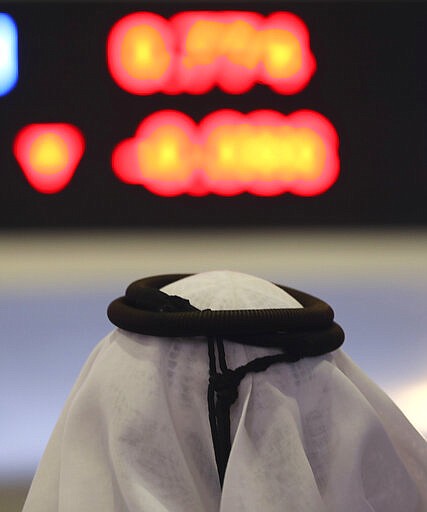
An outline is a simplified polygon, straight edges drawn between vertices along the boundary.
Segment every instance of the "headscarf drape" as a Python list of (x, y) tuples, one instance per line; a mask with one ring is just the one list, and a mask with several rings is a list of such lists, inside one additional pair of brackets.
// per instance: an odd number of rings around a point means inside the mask
[[(231, 409), (231, 449), (222, 490), (219, 484), (209, 423), (206, 396), (209, 371), (205, 338), (158, 338), (116, 329), (96, 346), (82, 370), (61, 414), (37, 471), (24, 508), (24, 512), (313, 512), (425, 512), (427, 508), (427, 444), (388, 397), (361, 371), (341, 349), (325, 355), (272, 366), (263, 372), (246, 375), (240, 384), (238, 397)], [(186, 298), (198, 309), (255, 309), (301, 307), (296, 300), (269, 282), (239, 273), (223, 271), (199, 274), (168, 285), (162, 291)], [(236, 368), (258, 357), (277, 353), (277, 349), (248, 346), (225, 340), (228, 367)]]

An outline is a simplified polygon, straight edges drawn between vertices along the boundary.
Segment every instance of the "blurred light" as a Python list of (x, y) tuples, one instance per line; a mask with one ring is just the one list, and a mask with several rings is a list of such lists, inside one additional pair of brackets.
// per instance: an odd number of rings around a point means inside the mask
[(15, 22), (8, 14), (0, 13), (0, 96), (7, 94), (16, 84), (18, 77), (18, 41), (17, 28)]
[(415, 383), (390, 392), (390, 395), (399, 407), (410, 420), (415, 427), (423, 436), (427, 438), (427, 380)]
[(150, 94), (162, 89), (172, 76), (172, 57), (173, 39), (168, 21), (160, 16), (152, 13), (134, 13), (123, 18), (114, 25), (109, 34), (107, 42), (107, 62), (110, 73), (118, 85), (127, 91), (137, 94)]
[(118, 85), (130, 93), (144, 95), (162, 92), (169, 94), (188, 93), (202, 95), (217, 85), (227, 93), (239, 94), (248, 90), (258, 83), (268, 85), (277, 92), (283, 94), (294, 94), (305, 87), (316, 69), (316, 62), (310, 50), (308, 29), (301, 19), (289, 12), (277, 12), (266, 17), (253, 12), (225, 11), (181, 12), (168, 20), (156, 14), (145, 12), (132, 13), (119, 20), (111, 29), (107, 43), (107, 60), (110, 73)]
[(61, 123), (48, 123), (44, 124), (34, 124), (24, 127), (16, 136), (13, 149), (15, 157), (20, 165), (29, 183), (38, 191), (44, 193), (55, 193), (63, 189), (69, 183), (84, 152), (84, 139), (80, 131), (73, 125)]
[(206, 116), (198, 126), (185, 114), (175, 111), (162, 111), (154, 113), (141, 123), (134, 137), (123, 141), (114, 149), (112, 160), (112, 167), (117, 177), (126, 183), (142, 185), (154, 193), (164, 196), (172, 196), (185, 193), (198, 196), (213, 193), (220, 195), (234, 195), (246, 192), (263, 196), (271, 196), (289, 192), (304, 196), (320, 195), (335, 182), (339, 174), (338, 137), (331, 123), (324, 117), (313, 111), (299, 111), (288, 116), (269, 110), (261, 110), (246, 114), (231, 110), (221, 110)]

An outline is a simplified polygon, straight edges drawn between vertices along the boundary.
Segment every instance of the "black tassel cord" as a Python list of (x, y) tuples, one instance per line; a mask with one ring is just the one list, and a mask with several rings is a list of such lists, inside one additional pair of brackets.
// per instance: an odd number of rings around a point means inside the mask
[[(222, 337), (208, 337), (209, 368), (209, 383), (207, 395), (210, 426), (221, 489), (223, 485), (227, 465), (231, 449), (230, 418), (230, 410), (232, 405), (238, 397), (238, 388), (241, 381), (248, 372), (262, 372), (273, 364), (283, 362), (289, 363), (298, 361), (302, 357), (300, 354), (282, 353), (276, 355), (257, 358), (244, 365), (232, 370), (228, 369), (226, 362), (224, 346)], [(217, 372), (215, 346), (218, 353), (218, 360), (221, 373)]]

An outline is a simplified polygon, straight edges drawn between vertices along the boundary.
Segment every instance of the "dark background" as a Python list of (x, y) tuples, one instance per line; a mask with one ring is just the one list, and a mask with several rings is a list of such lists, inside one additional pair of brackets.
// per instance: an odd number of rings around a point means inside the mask
[[(16, 88), (0, 99), (0, 228), (7, 230), (22, 228), (61, 228), (168, 227), (205, 226), (209, 227), (296, 226), (423, 226), (427, 225), (426, 91), (427, 3), (285, 3), (159, 3), (5, 3), (0, 3), (0, 11), (9, 13), (17, 24), (19, 36), (19, 79)], [(244, 112), (266, 108), (287, 114), (300, 109), (312, 109), (326, 116), (335, 127), (340, 138), (341, 171), (337, 182), (322, 196), (302, 197), (286, 194), (275, 197), (258, 197), (247, 194), (231, 197), (215, 196), (193, 197), (186, 195), (170, 198), (159, 197), (138, 186), (125, 185), (113, 175), (110, 164), (112, 150), (118, 142), (133, 135), (142, 119), (156, 110), (169, 108), (180, 110), (198, 121), (214, 110), (230, 108)], [(149, 10), (168, 17), (177, 12), (191, 10), (254, 10), (265, 14), (281, 10), (290, 11), (302, 18), (310, 33), (311, 47), (317, 61), (317, 71), (305, 89), (292, 97), (279, 95), (261, 85), (240, 96), (228, 95), (217, 88), (202, 96), (187, 95), (171, 96), (160, 94), (149, 96), (131, 95), (118, 87), (108, 73), (106, 62), (106, 38), (113, 24), (128, 13)], [(64, 122), (74, 124), (82, 130), (86, 140), (86, 151), (69, 185), (61, 192), (51, 195), (39, 194), (27, 182), (12, 153), (13, 139), (24, 125), (41, 122)]]

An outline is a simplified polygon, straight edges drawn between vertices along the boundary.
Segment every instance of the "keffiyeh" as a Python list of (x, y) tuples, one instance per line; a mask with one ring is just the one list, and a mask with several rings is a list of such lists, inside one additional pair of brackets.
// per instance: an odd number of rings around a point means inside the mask
[[(83, 368), (66, 403), (38, 468), (23, 512), (261, 512), (425, 512), (427, 508), (427, 444), (388, 397), (339, 349), (321, 356), (306, 358), (294, 363), (276, 363), (263, 372), (247, 374), (240, 383), (238, 396), (230, 411), (232, 445), (222, 489), (219, 483), (209, 422), (206, 396), (209, 372), (206, 341), (203, 337), (183, 338), (160, 338), (116, 329), (96, 346)], [(227, 310), (302, 307), (293, 297), (268, 281), (234, 272), (219, 271), (204, 273), (182, 279), (163, 287), (164, 292), (185, 298), (198, 309)], [(225, 340), (224, 345), (229, 368), (236, 368), (256, 358), (277, 353), (277, 349), (255, 347)]]

